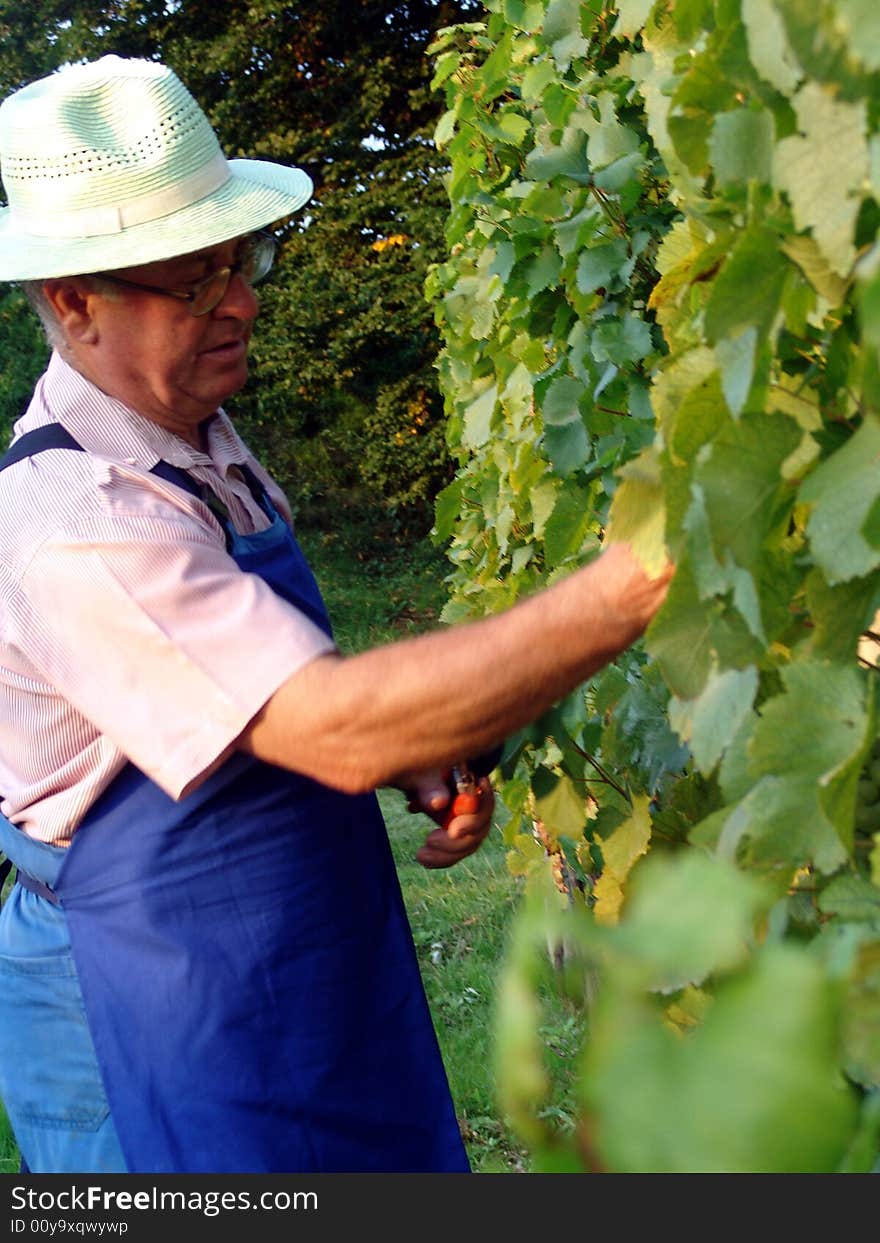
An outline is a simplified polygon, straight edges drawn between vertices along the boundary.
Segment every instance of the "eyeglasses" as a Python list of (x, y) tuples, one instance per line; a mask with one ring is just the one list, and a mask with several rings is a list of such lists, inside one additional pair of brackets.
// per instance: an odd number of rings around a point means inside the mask
[(275, 239), (268, 233), (255, 233), (243, 241), (240, 255), (232, 265), (217, 269), (185, 291), (175, 290), (144, 284), (103, 272), (93, 273), (95, 277), (119, 286), (186, 301), (191, 315), (197, 317), (210, 313), (224, 298), (233, 275), (240, 273), (250, 287), (264, 279), (273, 266), (277, 247)]

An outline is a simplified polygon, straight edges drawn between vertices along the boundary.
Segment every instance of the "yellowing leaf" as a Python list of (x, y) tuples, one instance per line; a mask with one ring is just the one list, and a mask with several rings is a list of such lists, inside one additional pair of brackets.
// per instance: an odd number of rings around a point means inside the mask
[(622, 468), (620, 473), (622, 481), (612, 501), (606, 535), (607, 542), (628, 542), (649, 576), (658, 576), (667, 559), (665, 540), (665, 510), (658, 457), (654, 449), (650, 447)]
[(842, 276), (847, 276), (855, 257), (854, 228), (869, 170), (865, 102), (852, 103), (837, 99), (829, 87), (816, 82), (807, 82), (794, 98), (800, 133), (782, 139), (777, 145), (774, 160), (774, 182), (790, 199), (796, 225), (799, 230), (812, 229), (812, 234), (832, 270)]
[(648, 796), (637, 796), (633, 803), (633, 811), (630, 818), (617, 827), (607, 839), (600, 839), (603, 857), (603, 870), (594, 888), (595, 907), (594, 912), (597, 922), (609, 925), (617, 924), (623, 901), (623, 885), (636, 861), (647, 852), (651, 834), (651, 823)]

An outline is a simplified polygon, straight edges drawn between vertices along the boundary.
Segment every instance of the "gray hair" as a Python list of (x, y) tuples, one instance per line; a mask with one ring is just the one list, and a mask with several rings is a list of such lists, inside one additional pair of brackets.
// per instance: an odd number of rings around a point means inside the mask
[(63, 332), (51, 305), (45, 295), (42, 280), (31, 280), (21, 282), (21, 288), (29, 304), (40, 320), (48, 343), (53, 348), (57, 348), (64, 344)]

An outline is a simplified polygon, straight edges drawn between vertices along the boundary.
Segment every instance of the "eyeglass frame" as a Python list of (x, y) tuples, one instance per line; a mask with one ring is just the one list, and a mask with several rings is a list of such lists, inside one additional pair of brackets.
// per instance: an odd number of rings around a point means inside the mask
[(243, 244), (243, 254), (233, 264), (216, 269), (200, 280), (187, 291), (177, 290), (154, 286), (130, 280), (111, 273), (97, 272), (90, 274), (95, 278), (123, 287), (182, 300), (192, 305), (197, 303), (200, 293), (221, 277), (224, 281), (215, 300), (198, 312), (190, 310), (191, 316), (198, 317), (211, 313), (225, 297), (233, 275), (243, 273), (248, 262), (254, 262), (255, 268), (260, 269), (257, 260), (262, 252), (268, 260), (265, 269), (257, 275), (243, 276), (248, 285), (252, 286), (263, 280), (273, 267), (278, 247), (276, 239), (268, 232), (261, 231), (248, 235)]

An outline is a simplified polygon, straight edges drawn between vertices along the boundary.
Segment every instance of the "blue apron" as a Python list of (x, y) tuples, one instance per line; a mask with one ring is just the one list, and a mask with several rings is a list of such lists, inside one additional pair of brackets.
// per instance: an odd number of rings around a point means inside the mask
[[(350, 796), (238, 752), (193, 793), (176, 803), (133, 765), (128, 765), (91, 808), (66, 851), (50, 850), (50, 883), (59, 903), (49, 917), (65, 924), (105, 1101), (128, 1172), (465, 1172), (468, 1166), (424, 993), (387, 836), (375, 796)], [(317, 586), (292, 533), (251, 474), (247, 479), (273, 523), (265, 532), (242, 537), (227, 523), (227, 547), (241, 569), (262, 576), (278, 594), (331, 631)], [(161, 462), (156, 472), (197, 494), (200, 486), (178, 469)], [(23, 1047), (15, 1075), (41, 1074)], [(48, 900), (30, 892), (24, 897), (49, 908)], [(49, 1044), (66, 1039), (59, 1026)], [(17, 1135), (15, 1110), (6, 1102)]]

